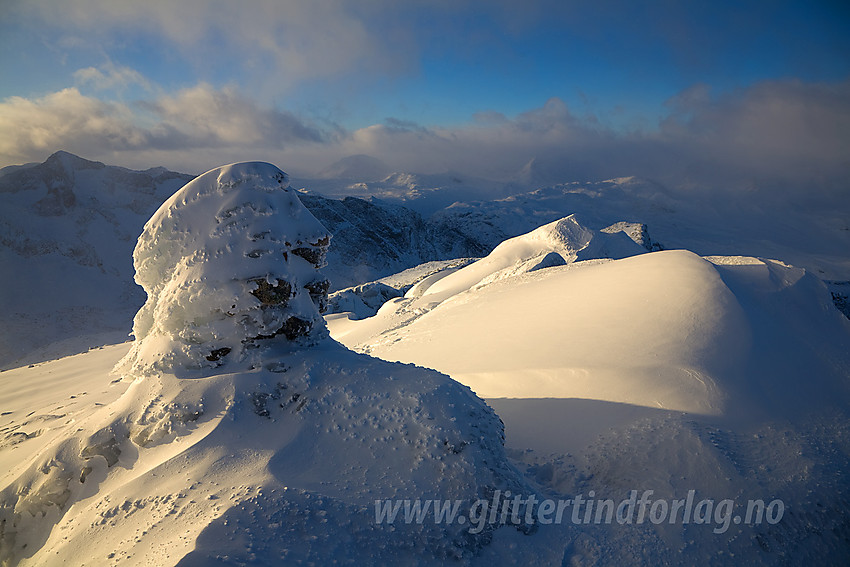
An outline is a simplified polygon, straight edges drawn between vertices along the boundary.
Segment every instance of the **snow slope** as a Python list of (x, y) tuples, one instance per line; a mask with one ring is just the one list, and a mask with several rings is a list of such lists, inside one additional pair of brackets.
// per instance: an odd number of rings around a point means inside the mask
[(582, 226), (574, 214), (541, 227), (525, 235), (508, 240), (500, 244), (485, 258), (437, 281), (430, 282), (426, 289), (422, 284), (410, 294), (426, 296), (433, 300), (449, 297), (466, 290), (515, 275), (592, 258), (621, 258), (646, 252), (622, 232), (594, 232)]
[[(371, 499), (397, 495), (416, 497), (420, 486), (410, 488), (409, 474), (421, 478), (457, 469), (456, 454), (423, 444), (392, 443), (416, 431), (437, 441), (457, 430), (445, 428), (453, 416), (464, 425), (464, 412), (445, 414), (472, 395), (450, 382), (426, 393), (435, 374), (357, 356), (327, 342), (308, 352), (269, 359), (269, 370), (208, 377), (222, 395), (205, 397), (205, 412), (194, 421), (172, 418), (162, 438), (142, 448), (122, 440), (117, 462), (110, 468), (105, 456), (73, 461), (80, 466), (92, 466), (79, 501), (74, 494), (52, 532), (29, 530), (30, 548), (46, 537), (42, 550), (21, 561), (21, 565), (270, 565), (302, 562), (356, 564), (445, 564), (444, 552), (465, 554), (451, 564), (498, 565), (626, 564), (725, 565), (841, 564), (846, 557), (846, 521), (850, 434), (847, 415), (824, 407), (818, 416), (736, 424), (718, 418), (626, 404), (577, 399), (488, 399), (506, 424), (507, 452), (531, 485), (521, 490), (555, 498), (595, 495), (620, 500), (631, 490), (655, 490), (654, 498), (684, 498), (690, 489), (699, 489), (699, 497), (781, 499), (789, 506), (778, 525), (736, 526), (719, 535), (714, 524), (573, 525), (569, 518), (561, 525), (540, 525), (527, 534), (508, 526), (493, 531), (487, 545), (452, 546), (434, 526), (376, 525)], [(130, 348), (125, 344), (0, 374), (0, 404), (6, 409), (0, 417), (2, 485), (35, 463), (44, 463), (58, 440), (76, 432), (78, 448), (87, 447), (92, 430), (115, 418), (117, 397), (133, 406), (151, 384), (110, 381), (109, 370)], [(437, 406), (436, 420), (423, 419), (417, 408)], [(49, 524), (63, 512), (45, 502)], [(299, 412), (291, 400), (294, 393), (308, 400)], [(491, 421), (485, 412), (478, 427)]]
[(507, 279), (455, 297), (400, 329), (395, 329), (357, 346), (380, 358), (410, 362), (444, 371), (485, 397), (542, 398), (588, 398), (700, 413), (717, 413), (722, 411), (725, 396), (711, 377), (719, 360), (735, 365), (741, 346), (748, 338), (740, 307), (710, 265), (689, 252), (671, 251), (611, 262), (584, 263), (567, 267), (554, 267)]
[[(448, 373), (485, 397), (523, 397), (589, 398), (707, 414), (722, 414), (754, 390), (763, 399), (747, 402), (746, 408), (766, 402), (764, 391), (780, 390), (796, 403), (813, 397), (812, 406), (843, 395), (848, 364), (841, 346), (847, 344), (847, 322), (834, 307), (822, 282), (802, 271), (771, 260), (711, 258), (715, 265), (687, 251), (663, 251), (615, 261), (581, 262), (502, 279), (476, 289), (443, 297), (458, 272), (443, 278), (421, 292), (421, 298), (441, 297), (441, 304), (399, 326), (389, 315), (395, 304), (386, 305), (373, 320), (353, 321), (330, 315), (332, 335), (352, 347), (386, 359), (412, 362)], [(811, 389), (798, 379), (813, 372), (820, 376), (819, 388)], [(795, 317), (786, 313), (796, 305)]]
[[(86, 354), (42, 366), (3, 373), (3, 404), (14, 410), (2, 417), (3, 432), (41, 433), (10, 446), (5, 440), (0, 456), (13, 455), (2, 490), (2, 560), (23, 565), (142, 565), (277, 564), (281, 562), (438, 563), (452, 557), (470, 559), (490, 543), (491, 532), (470, 536), (464, 526), (376, 525), (373, 502), (377, 498), (443, 497), (470, 500), (491, 495), (496, 488), (522, 490), (525, 483), (506, 461), (501, 444), (502, 426), (495, 414), (466, 388), (437, 373), (410, 366), (396, 365), (354, 354), (327, 340), (319, 345), (297, 352), (267, 353), (263, 367), (249, 372), (210, 374), (202, 379), (187, 380), (164, 374), (116, 386), (125, 393), (115, 401), (104, 403), (109, 386), (108, 366)], [(37, 376), (48, 366), (56, 379), (65, 384), (79, 364), (86, 364), (86, 381), (77, 387), (93, 393), (84, 407), (67, 408), (68, 400), (58, 397), (33, 414), (26, 407), (7, 406), (8, 383)], [(109, 351), (113, 364), (122, 352)]]
[[(264, 263), (251, 238), (264, 215), (241, 216), (226, 247), (215, 242), (215, 212), (179, 208), (175, 219), (198, 232), (174, 239), (177, 248), (235, 253), (235, 262), (194, 268), (177, 253), (174, 271), (151, 269), (154, 321), (168, 321), (137, 344), (122, 381), (109, 370), (130, 352), (131, 344), (117, 345), (0, 374), (0, 562), (27, 565), (264, 565), (284, 563), (538, 565), (845, 564), (850, 552), (850, 415), (850, 323), (836, 309), (820, 277), (831, 277), (833, 296), (850, 276), (842, 207), (828, 213), (782, 204), (754, 210), (675, 197), (647, 181), (622, 179), (598, 183), (559, 185), (494, 201), (453, 204), (427, 219), (407, 209), (354, 199), (332, 202), (312, 194), (314, 217), (335, 222), (334, 234), (349, 242), (328, 260), (348, 259), (367, 277), (405, 266), (434, 252), (497, 248), (482, 261), (424, 265), (380, 281), (399, 293), (372, 316), (355, 321), (340, 312), (326, 316), (333, 337), (358, 350), (436, 368), (471, 386), (474, 391), (437, 372), (353, 353), (326, 337), (320, 319), (311, 338), (281, 334), (283, 281), (304, 284), (316, 265), (255, 271), (242, 268)], [(101, 329), (130, 302), (110, 299), (122, 272), (89, 259), (111, 257), (123, 233), (127, 256), (135, 234), (94, 230), (111, 209), (83, 199), (77, 181), (124, 202), (124, 182), (108, 185), (114, 169), (59, 153), (44, 164), (4, 170), (0, 184), (10, 200), (3, 220), (4, 332), (26, 348), (77, 333), (81, 349), (94, 344), (81, 330)], [(374, 501), (386, 498), (457, 498), (466, 503), (505, 491), (557, 499), (626, 499), (633, 490), (670, 503), (690, 495), (716, 508), (699, 522), (575, 522), (570, 511), (557, 524), (490, 524), (478, 535), (462, 524), (376, 522)], [(373, 185), (427, 211), (461, 195), (468, 180), (397, 175)], [(748, 499), (783, 503), (782, 520), (751, 525), (719, 512), (728, 498), (739, 520)], [(343, 297), (368, 316), (386, 288), (367, 285)], [(323, 295), (315, 292), (285, 317), (314, 317)], [(38, 314), (42, 331), (33, 336), (31, 319), (11, 327), (17, 304)], [(206, 300), (226, 291), (239, 299), (222, 310)], [(315, 231), (290, 219), (285, 224), (318, 245)], [(127, 207), (114, 226), (143, 217)], [(229, 325), (243, 316), (268, 327)], [(52, 359), (65, 348), (54, 344), (40, 356)], [(292, 252), (286, 240), (269, 253)], [(151, 170), (137, 173), (159, 178), (168, 172)]]
[[(824, 283), (804, 270), (774, 260), (740, 257), (711, 256), (704, 259), (684, 249), (649, 253), (623, 234), (588, 230), (572, 215), (500, 244), (486, 257), (459, 270), (443, 270), (421, 280), (402, 297), (390, 300), (372, 317), (358, 321), (343, 314), (327, 315), (332, 336), (355, 349), (390, 360), (410, 362), (444, 371), (485, 397), (542, 398), (587, 398), (714, 415), (728, 414), (737, 403), (745, 412), (774, 398), (769, 392), (780, 390), (779, 405), (810, 400), (811, 407), (844, 398), (850, 366), (846, 354), (848, 320), (836, 308)], [(819, 377), (819, 388), (811, 389), (799, 378), (813, 372)]]
[[(836, 308), (824, 283), (806, 271), (774, 260), (735, 256), (700, 257), (686, 250), (669, 250), (613, 260), (587, 260), (516, 274), (500, 265), (499, 271), (510, 275), (476, 285), (448, 285), (452, 278), (472, 283), (477, 277), (459, 278), (463, 270), (425, 280), (404, 299), (391, 300), (373, 318), (350, 320), (341, 314), (327, 315), (332, 336), (353, 348), (389, 360), (410, 362), (445, 372), (486, 399), (505, 422), (508, 453), (543, 495), (566, 497), (601, 495), (619, 500), (634, 490), (670, 502), (691, 493), (719, 502), (732, 499), (739, 519), (718, 531), (694, 522), (579, 527), (579, 533), (565, 529), (553, 541), (571, 541), (562, 554), (563, 563), (612, 564), (843, 564), (850, 555), (846, 488), (850, 487), (850, 322)], [(781, 500), (786, 514), (776, 525), (739, 525), (746, 500)], [(514, 270), (526, 262), (517, 256)]]
[(445, 301), (480, 286), (513, 276), (557, 265), (562, 265), (591, 258), (621, 258), (647, 251), (622, 232), (611, 233), (591, 230), (581, 225), (574, 215), (544, 225), (528, 234), (504, 241), (485, 257), (468, 265), (452, 265), (418, 280), (401, 298), (392, 299), (383, 305), (376, 316), (350, 325), (346, 321), (357, 318), (339, 312), (326, 317), (333, 337), (347, 344), (360, 346), (371, 337), (392, 329), (401, 328)]

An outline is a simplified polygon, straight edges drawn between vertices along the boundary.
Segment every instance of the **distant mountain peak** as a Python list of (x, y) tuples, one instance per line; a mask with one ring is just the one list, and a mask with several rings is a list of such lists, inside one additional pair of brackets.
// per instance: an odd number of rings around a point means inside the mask
[(106, 167), (104, 163), (85, 159), (69, 152), (63, 150), (59, 150), (47, 158), (44, 163), (49, 166), (58, 166), (67, 171), (87, 169), (102, 169)]

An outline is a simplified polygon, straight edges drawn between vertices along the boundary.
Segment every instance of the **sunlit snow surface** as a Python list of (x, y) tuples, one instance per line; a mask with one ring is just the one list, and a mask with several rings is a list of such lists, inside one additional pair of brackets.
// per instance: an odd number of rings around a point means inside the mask
[(391, 300), (374, 317), (351, 321), (344, 313), (327, 316), (332, 336), (351, 347), (385, 359), (411, 362), (445, 372), (486, 398), (505, 422), (509, 452), (545, 493), (569, 496), (591, 492), (622, 497), (630, 490), (654, 490), (653, 498), (682, 498), (690, 489), (715, 500), (783, 499), (789, 512), (777, 526), (733, 526), (721, 536), (704, 526), (682, 525), (587, 527), (566, 546), (564, 558), (602, 564), (671, 562), (675, 564), (730, 563), (841, 562), (850, 552), (847, 527), (850, 383), (850, 324), (834, 306), (824, 283), (802, 270), (774, 260), (743, 257), (701, 257), (684, 250), (654, 252), (617, 260), (607, 259), (576, 261), (576, 243), (565, 244), (566, 265), (526, 271), (527, 257), (552, 251), (550, 241), (539, 236), (553, 225), (507, 242), (479, 263), (424, 279), (403, 298)]
[[(728, 414), (745, 397), (753, 398), (740, 410), (746, 413), (755, 405), (809, 402), (812, 408), (847, 393), (847, 320), (834, 308), (824, 284), (801, 269), (772, 260), (732, 257), (701, 257), (684, 250), (653, 252), (612, 261), (638, 252), (622, 244), (618, 254), (591, 243), (610, 235), (581, 228), (572, 216), (501, 244), (487, 257), (457, 271), (446, 270), (422, 280), (403, 297), (387, 302), (374, 317), (355, 321), (340, 313), (328, 316), (332, 336), (351, 347), (390, 360), (411, 362), (444, 371), (485, 397), (540, 398), (586, 398), (713, 415)], [(535, 270), (535, 260), (553, 252), (562, 254), (564, 264)], [(812, 377), (800, 378), (804, 370), (817, 376), (817, 388), (810, 388)], [(564, 225), (581, 238), (566, 239)]]
[[(248, 372), (182, 380), (166, 374), (126, 384), (110, 384), (108, 367), (126, 351), (126, 346), (105, 349), (36, 367), (3, 373), (4, 384), (39, 376), (42, 388), (57, 382), (56, 399), (42, 398), (43, 409), (32, 413), (19, 397), (2, 401), (12, 412), (2, 417), (4, 463), (9, 465), (2, 497), (4, 559), (23, 558), (22, 565), (85, 564), (175, 565), (181, 560), (191, 565), (228, 564), (272, 565), (299, 559), (322, 563), (349, 560), (354, 552), (362, 561), (382, 563), (473, 557), (492, 539), (492, 533), (469, 535), (465, 526), (375, 525), (374, 499), (430, 497), (473, 500), (498, 489), (529, 492), (529, 488), (505, 459), (498, 417), (466, 388), (437, 373), (410, 366), (387, 363), (352, 353), (329, 340), (306, 351), (267, 353), (264, 367)], [(59, 394), (73, 390), (74, 400)]]

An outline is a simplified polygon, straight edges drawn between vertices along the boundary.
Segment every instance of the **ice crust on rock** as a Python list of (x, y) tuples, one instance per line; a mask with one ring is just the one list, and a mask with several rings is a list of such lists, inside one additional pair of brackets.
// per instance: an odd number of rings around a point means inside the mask
[(244, 162), (213, 169), (186, 184), (161, 206), (145, 226), (134, 251), (135, 279), (147, 292), (147, 301), (135, 317), (133, 331), (137, 341), (119, 369), (136, 374), (217, 366), (239, 362), (251, 367), (252, 354), (268, 339), (309, 342), (327, 334), (320, 314), (326, 306), (328, 283), (316, 270), (323, 266), (331, 235), (301, 203), (295, 191), (289, 188), (288, 175), (270, 163)]

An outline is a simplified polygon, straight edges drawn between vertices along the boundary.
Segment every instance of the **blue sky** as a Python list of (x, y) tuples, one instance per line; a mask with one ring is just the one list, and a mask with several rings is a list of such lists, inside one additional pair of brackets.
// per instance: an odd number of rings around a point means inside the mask
[[(652, 153), (653, 148), (680, 150), (690, 172), (721, 162), (729, 172), (747, 169), (741, 154), (761, 160), (759, 169), (740, 173), (760, 180), (795, 156), (809, 169), (828, 169), (832, 176), (846, 173), (849, 128), (850, 12), (846, 2), (611, 1), (397, 0), (224, 1), (0, 0), (0, 144), (0, 165), (42, 160), (57, 149), (132, 167), (164, 166), (194, 172), (241, 159), (267, 159), (306, 175), (348, 154), (367, 153), (385, 160), (393, 168), (425, 171), (458, 170), (497, 177), (535, 157), (558, 161), (559, 151), (581, 156), (572, 174), (587, 177), (623, 174), (655, 161), (668, 171), (671, 165)], [(614, 159), (608, 171), (596, 164), (615, 151), (628, 158)], [(777, 142), (777, 136), (797, 139), (802, 147)]]

